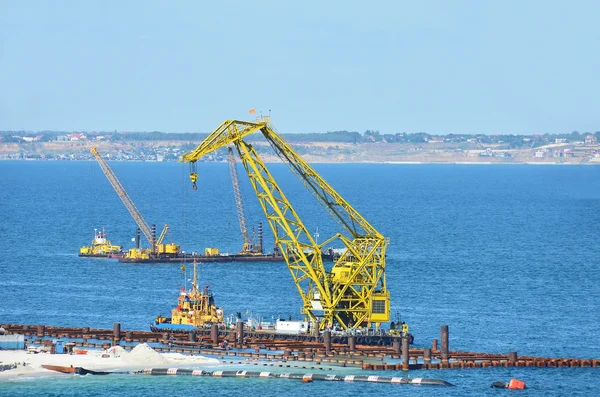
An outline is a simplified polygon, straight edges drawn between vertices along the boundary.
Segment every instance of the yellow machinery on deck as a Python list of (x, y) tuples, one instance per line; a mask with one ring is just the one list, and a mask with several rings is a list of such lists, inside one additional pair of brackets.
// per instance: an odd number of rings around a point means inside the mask
[(103, 172), (119, 197), (127, 209), (150, 244), (152, 248), (148, 249), (141, 248), (138, 246), (129, 250), (124, 257), (132, 259), (148, 259), (154, 256), (174, 256), (178, 254), (180, 250), (180, 246), (174, 243), (166, 244), (162, 244), (169, 227), (166, 223), (160, 235), (156, 239), (156, 233), (155, 226), (150, 227), (134, 204), (122, 185), (112, 170), (104, 160), (96, 148), (92, 147), (90, 151), (94, 156), (99, 164)]
[(121, 246), (112, 245), (110, 241), (107, 238), (104, 228), (100, 229), (102, 230), (94, 229), (94, 238), (92, 242), (91, 246), (85, 246), (80, 248), (79, 257), (107, 257), (113, 255), (119, 255), (122, 253)]
[[(254, 122), (226, 120), (193, 151), (183, 155), (182, 161), (190, 163), (191, 170), (190, 179), (195, 190), (198, 177), (195, 164), (201, 157), (230, 144), (235, 146), (275, 237), (275, 243), (283, 255), (303, 301), (302, 313), (322, 329), (336, 325), (343, 329), (362, 326), (369, 323), (389, 322), (390, 316), (390, 297), (386, 287), (385, 264), (385, 250), (389, 240), (382, 235), (348, 203), (276, 133), (268, 118), (262, 118)], [(260, 131), (274, 151), (340, 225), (340, 231), (319, 245), (313, 238), (254, 148), (242, 138)], [(339, 240), (346, 249), (328, 270), (324, 267), (321, 251), (335, 240)]]

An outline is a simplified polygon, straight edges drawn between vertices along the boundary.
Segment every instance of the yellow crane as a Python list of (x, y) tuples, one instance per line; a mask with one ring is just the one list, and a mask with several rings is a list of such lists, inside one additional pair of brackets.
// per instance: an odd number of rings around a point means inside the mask
[[(382, 235), (364, 218), (285, 142), (270, 123), (270, 118), (262, 118), (254, 122), (227, 120), (216, 129), (193, 151), (183, 155), (182, 162), (190, 162), (192, 187), (196, 189), (197, 178), (196, 163), (200, 158), (220, 148), (234, 144), (275, 237), (275, 243), (283, 255), (303, 302), (302, 313), (322, 328), (338, 325), (343, 329), (373, 323), (388, 322), (390, 318), (390, 295), (386, 288), (385, 263), (385, 251), (389, 241)], [(242, 139), (255, 132), (261, 132), (274, 151), (339, 224), (341, 230), (318, 245), (252, 145)], [(340, 241), (346, 248), (329, 269), (325, 268), (321, 252), (325, 248), (335, 240)]]
[(156, 237), (156, 233), (155, 226), (150, 227), (143, 217), (112, 170), (104, 160), (96, 148), (92, 147), (90, 151), (94, 156), (108, 180), (146, 238), (151, 246), (150, 250), (137, 248), (128, 250), (127, 257), (134, 258), (143, 258), (147, 259), (153, 255), (176, 255), (179, 251), (179, 246), (173, 243), (169, 244), (162, 244), (169, 227), (166, 223), (158, 239)]

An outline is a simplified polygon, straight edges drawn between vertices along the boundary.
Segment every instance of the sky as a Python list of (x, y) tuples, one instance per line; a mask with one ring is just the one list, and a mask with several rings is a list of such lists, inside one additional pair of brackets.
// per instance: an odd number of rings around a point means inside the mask
[(252, 120), (249, 110), (269, 115), (278, 131), (285, 133), (307, 133), (343, 130), (443, 134), (455, 133), (524, 134), (591, 132), (600, 130), (600, 30), (596, 19), (600, 13), (600, 2), (579, 0), (399, 1), (113, 1), (56, 1), (0, 0), (0, 130), (211, 132), (225, 119)]

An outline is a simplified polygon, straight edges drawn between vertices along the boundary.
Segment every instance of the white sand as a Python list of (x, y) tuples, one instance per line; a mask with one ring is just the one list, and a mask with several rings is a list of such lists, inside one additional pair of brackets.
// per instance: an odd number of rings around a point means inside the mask
[(14, 369), (0, 372), (0, 381), (4, 381), (26, 377), (51, 376), (70, 376), (43, 368), (42, 364), (51, 365), (82, 367), (89, 370), (118, 372), (135, 371), (151, 367), (179, 367), (183, 366), (192, 367), (218, 364), (219, 360), (202, 356), (191, 356), (178, 353), (159, 353), (144, 343), (136, 346), (132, 351), (128, 352), (119, 346), (112, 347), (104, 351), (89, 350), (87, 354), (57, 354), (39, 353), (35, 354), (24, 351), (0, 351), (0, 364), (4, 365), (15, 363), (20, 364)]

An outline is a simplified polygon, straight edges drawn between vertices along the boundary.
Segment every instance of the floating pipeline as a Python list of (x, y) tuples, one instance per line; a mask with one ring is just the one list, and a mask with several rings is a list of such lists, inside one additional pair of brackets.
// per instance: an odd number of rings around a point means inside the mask
[(212, 371), (196, 370), (181, 368), (149, 368), (141, 371), (134, 372), (134, 374), (153, 375), (167, 375), (208, 376), (218, 378), (273, 378), (299, 380), (304, 382), (309, 381), (327, 381), (350, 382), (380, 383), (389, 384), (407, 384), (418, 385), (441, 386), (454, 386), (454, 385), (442, 379), (425, 378), (415, 378), (411, 379), (398, 377), (379, 376), (351, 375), (339, 376), (341, 375), (305, 373), (277, 373), (254, 371)]

